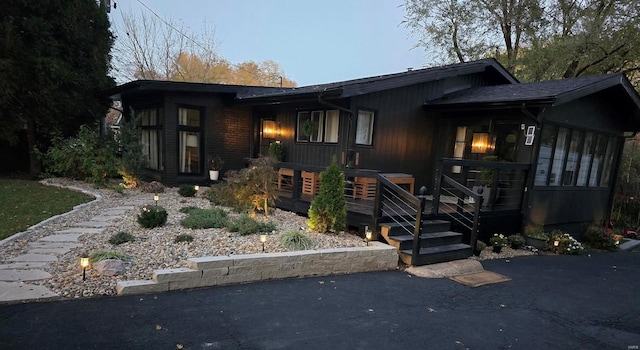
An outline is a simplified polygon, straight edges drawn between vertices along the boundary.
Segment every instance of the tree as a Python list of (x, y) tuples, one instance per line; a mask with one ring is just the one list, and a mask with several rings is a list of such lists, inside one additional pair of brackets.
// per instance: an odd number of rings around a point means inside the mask
[(267, 60), (260, 63), (249, 61), (238, 64), (232, 64), (218, 55), (214, 28), (206, 26), (200, 34), (190, 32), (181, 23), (170, 19), (164, 20), (141, 13), (137, 17), (124, 13), (122, 22), (118, 27), (118, 40), (115, 48), (118, 66), (115, 72), (121, 80), (145, 79), (227, 84), (296, 87), (295, 82), (286, 78), (283, 70), (277, 63)]
[(633, 80), (638, 78), (640, 67), (640, 8), (635, 0), (587, 0), (583, 1), (563, 0), (449, 0), (442, 2), (435, 0), (405, 0), (404, 6), (406, 13), (404, 25), (420, 37), (417, 45), (437, 52), (440, 60), (449, 62), (456, 60), (460, 62), (487, 57), (495, 57), (511, 72), (524, 81), (532, 81), (613, 72), (626, 72)]
[(326, 232), (332, 230), (337, 233), (346, 226), (346, 200), (344, 197), (344, 191), (345, 187), (344, 180), (344, 175), (337, 165), (336, 158), (333, 156), (332, 163), (325, 171), (321, 173), (321, 183), (319, 193), (313, 200), (308, 212), (309, 216), (308, 224), (310, 229), (319, 232)]
[(95, 97), (97, 92), (113, 86), (114, 82), (107, 74), (109, 67), (112, 38), (106, 13), (94, 0), (15, 0), (3, 4), (3, 14), (0, 18), (0, 130), (0, 138), (15, 142), (17, 131), (26, 128), (29, 148), (30, 172), (35, 177), (40, 171), (40, 166), (34, 151), (36, 146), (42, 147), (47, 144), (54, 134), (68, 136), (75, 134), (80, 125), (93, 123), (106, 113), (107, 105), (102, 103)]

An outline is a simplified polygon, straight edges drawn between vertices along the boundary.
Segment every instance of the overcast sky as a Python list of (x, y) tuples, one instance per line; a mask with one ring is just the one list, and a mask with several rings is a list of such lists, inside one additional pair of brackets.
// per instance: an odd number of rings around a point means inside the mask
[(408, 68), (420, 68), (432, 62), (423, 49), (411, 49), (417, 41), (401, 23), (404, 13), (401, 7), (403, 0), (111, 0), (117, 2), (117, 8), (111, 10), (111, 21), (120, 22), (122, 11), (137, 13), (143, 11), (150, 16), (154, 16), (139, 3), (144, 3), (161, 17), (180, 21), (193, 32), (198, 32), (205, 23), (215, 26), (215, 38), (218, 43), (218, 54), (232, 63), (272, 60), (280, 65), (288, 78), (295, 81), (301, 86), (346, 80), (404, 71)]

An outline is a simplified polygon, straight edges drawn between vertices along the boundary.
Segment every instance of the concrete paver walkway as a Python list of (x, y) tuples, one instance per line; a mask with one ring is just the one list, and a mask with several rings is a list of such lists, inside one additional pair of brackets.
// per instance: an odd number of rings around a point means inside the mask
[(123, 207), (110, 208), (99, 213), (91, 220), (72, 224), (67, 229), (55, 231), (50, 235), (41, 238), (33, 242), (28, 243), (28, 249), (26, 253), (6, 260), (0, 266), (0, 302), (51, 298), (59, 295), (43, 286), (24, 283), (26, 281), (39, 281), (52, 277), (45, 269), (48, 265), (58, 260), (58, 256), (66, 254), (82, 245), (78, 240), (82, 235), (101, 233), (117, 219), (124, 215), (129, 210), (133, 209), (133, 206), (121, 206)]

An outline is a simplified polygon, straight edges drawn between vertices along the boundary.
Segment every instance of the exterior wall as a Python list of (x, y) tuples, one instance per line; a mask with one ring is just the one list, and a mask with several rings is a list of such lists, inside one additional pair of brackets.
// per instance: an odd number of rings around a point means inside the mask
[[(531, 223), (545, 226), (546, 230), (559, 229), (564, 230), (580, 237), (586, 227), (590, 224), (607, 224), (609, 217), (615, 188), (614, 185), (623, 145), (623, 137), (624, 127), (622, 122), (626, 119), (628, 112), (616, 105), (608, 102), (605, 94), (591, 96), (552, 108), (544, 112), (544, 124), (536, 131), (536, 149), (539, 149), (539, 139), (545, 124), (552, 124), (581, 130), (597, 132), (618, 137), (617, 149), (615, 150), (610, 183), (609, 187), (565, 186), (535, 186), (532, 178), (529, 188), (528, 200), (525, 206), (525, 224)], [(536, 164), (532, 164), (534, 173)]]

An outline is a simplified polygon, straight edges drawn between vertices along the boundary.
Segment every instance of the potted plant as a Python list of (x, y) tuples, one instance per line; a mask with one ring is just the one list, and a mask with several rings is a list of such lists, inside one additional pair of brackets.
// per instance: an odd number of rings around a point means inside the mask
[(270, 143), (269, 148), (269, 155), (275, 157), (279, 162), (283, 162), (285, 160), (286, 152), (284, 148), (284, 145), (278, 141)]
[(490, 243), (492, 246), (493, 252), (498, 253), (500, 253), (503, 247), (508, 245), (508, 240), (506, 236), (502, 234), (498, 234), (496, 233), (490, 239)]
[(525, 240), (526, 244), (540, 250), (545, 249), (549, 238), (549, 235), (544, 231), (542, 226), (532, 225), (527, 225), (525, 228)]
[(224, 161), (218, 156), (210, 156), (209, 159), (209, 174), (210, 180), (215, 181), (217, 181), (219, 177), (219, 173), (221, 169), (224, 164)]
[[(480, 168), (480, 181), (482, 185), (482, 192), (478, 192), (483, 195), (483, 206), (487, 206), (490, 204), (490, 200), (492, 188), (496, 178), (496, 173), (495, 169), (491, 168)], [(494, 162), (498, 160), (498, 157), (492, 155), (483, 157), (483, 160), (486, 161)], [(495, 199), (498, 199), (499, 189), (496, 189)]]

